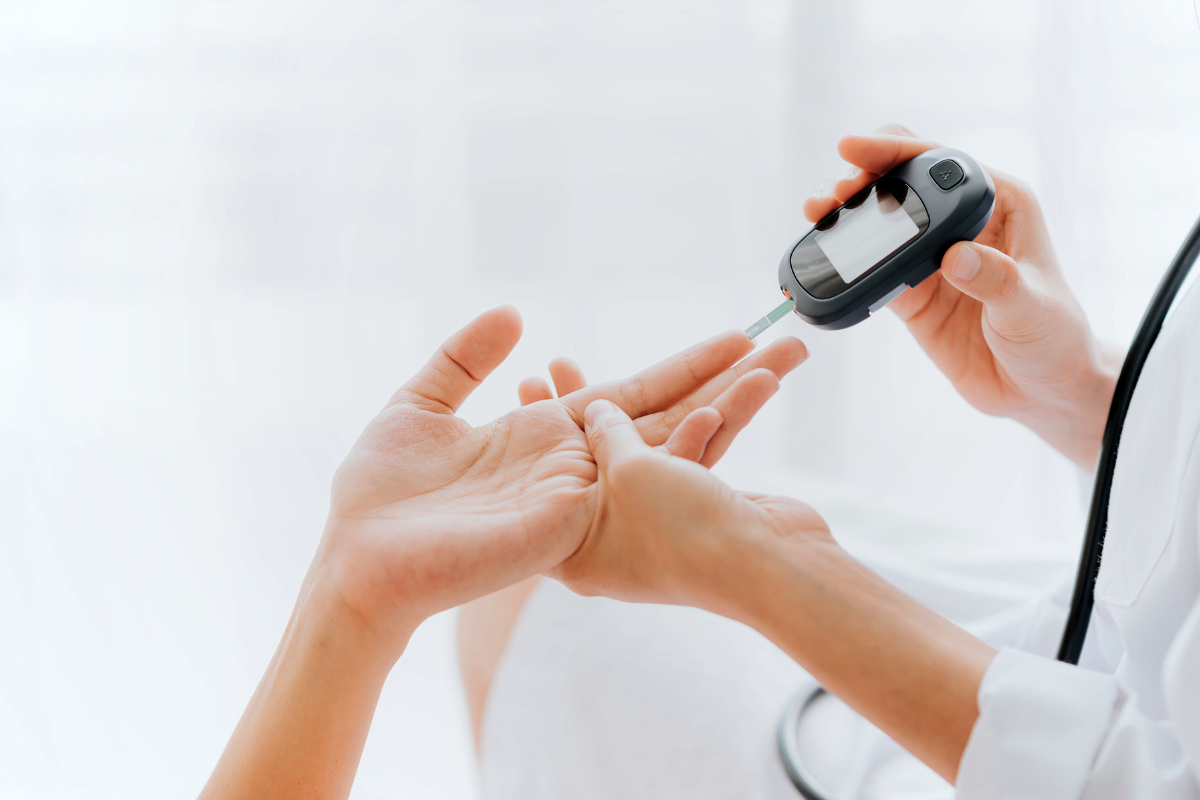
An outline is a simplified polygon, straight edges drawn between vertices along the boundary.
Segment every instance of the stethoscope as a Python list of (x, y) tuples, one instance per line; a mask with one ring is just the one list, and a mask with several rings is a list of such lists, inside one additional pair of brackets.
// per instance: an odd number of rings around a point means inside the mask
[[(1200, 251), (1200, 219), (1188, 235), (1158, 287), (1144, 315), (1127, 355), (1117, 382), (1106, 423), (1083, 546), (1071, 603), (1057, 659), (1068, 664), (1078, 664), (1086, 635), (1094, 602), (1094, 587), (1099, 572), (1108, 518), (1108, 509), (1121, 434), (1139, 376), (1166, 317)], [(797, 739), (798, 726), (804, 715), (825, 690), (819, 687), (800, 691), (789, 703), (780, 718), (777, 736), (778, 749), (786, 771), (801, 795), (808, 800), (830, 800), (829, 795), (811, 776), (800, 757)]]

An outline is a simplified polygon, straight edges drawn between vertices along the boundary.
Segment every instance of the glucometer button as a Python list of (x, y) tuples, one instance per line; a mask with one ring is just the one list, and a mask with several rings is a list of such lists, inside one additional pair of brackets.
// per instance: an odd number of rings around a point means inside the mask
[(946, 159), (933, 166), (929, 171), (930, 176), (941, 189), (950, 190), (959, 184), (964, 179), (964, 174), (960, 166), (954, 160)]

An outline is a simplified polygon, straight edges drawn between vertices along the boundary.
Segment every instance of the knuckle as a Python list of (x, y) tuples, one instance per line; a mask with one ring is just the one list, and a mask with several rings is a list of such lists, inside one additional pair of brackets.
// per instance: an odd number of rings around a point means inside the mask
[(670, 431), (674, 431), (686, 416), (691, 412), (693, 403), (685, 401), (674, 406), (661, 413), (661, 421), (666, 430)]
[(621, 393), (629, 407), (633, 408), (638, 414), (643, 413), (647, 407), (648, 397), (648, 391), (643, 379), (639, 377), (635, 377), (622, 387)]
[(1051, 314), (1051, 301), (1035, 276), (1031, 278), (1015, 261), (1006, 270), (996, 289), (997, 305), (1006, 309), (1004, 314), (992, 318), (992, 324), (1007, 338), (1016, 342), (1034, 341), (1043, 335), (1045, 325)]
[(1011, 301), (1021, 296), (1026, 288), (1025, 280), (1019, 265), (1009, 257), (1003, 257), (994, 289), (995, 296), (1002, 301)]

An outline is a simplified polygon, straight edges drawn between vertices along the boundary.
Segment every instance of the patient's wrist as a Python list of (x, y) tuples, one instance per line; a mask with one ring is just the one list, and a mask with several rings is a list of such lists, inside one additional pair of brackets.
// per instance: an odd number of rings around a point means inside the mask
[(296, 606), (293, 623), (301, 625), (309, 632), (308, 640), (315, 645), (332, 650), (325, 658), (338, 659), (343, 657), (357, 662), (363, 666), (386, 674), (402, 654), (410, 638), (421, 620), (404, 617), (385, 619), (364, 612), (347, 601), (343, 587), (333, 578), (333, 571), (315, 562), (306, 579)]
[(395, 658), (372, 631), (353, 616), (323, 579), (316, 562), (303, 585), (280, 644), (200, 798), (293, 798), (299, 786), (323, 796), (347, 796), (378, 698)]

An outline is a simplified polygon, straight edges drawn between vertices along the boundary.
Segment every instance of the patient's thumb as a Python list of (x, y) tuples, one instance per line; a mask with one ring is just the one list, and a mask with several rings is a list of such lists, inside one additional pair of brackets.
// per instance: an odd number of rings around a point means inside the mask
[(1011, 257), (996, 249), (975, 243), (960, 242), (950, 247), (942, 261), (942, 273), (951, 284), (967, 295), (983, 303), (993, 315), (998, 314), (1008, 317), (1012, 320), (1025, 314), (1036, 313), (1037, 306), (1034, 296), (1024, 278), (1019, 265)]
[(589, 404), (585, 410), (585, 433), (592, 453), (601, 471), (608, 469), (612, 464), (633, 456), (642, 450), (650, 448), (645, 443), (633, 422), (621, 408), (608, 400), (596, 400)]

